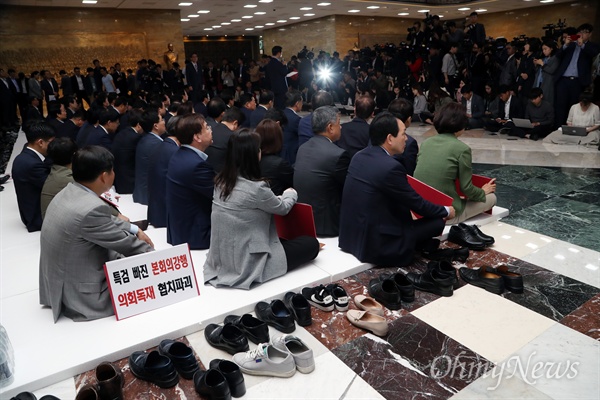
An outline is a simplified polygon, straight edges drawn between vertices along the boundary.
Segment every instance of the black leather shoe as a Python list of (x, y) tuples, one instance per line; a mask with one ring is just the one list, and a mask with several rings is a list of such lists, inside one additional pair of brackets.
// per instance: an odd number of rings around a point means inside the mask
[(474, 225), (471, 225), (461, 224), (466, 226), (475, 236), (485, 243), (486, 246), (490, 246), (495, 243), (495, 239), (491, 236), (485, 234), (480, 230), (478, 226)]
[[(85, 384), (79, 391), (76, 396), (75, 400), (99, 400), (100, 398), (99, 394), (98, 393), (98, 388), (96, 385), (92, 384)], [(22, 400), (22, 398), (18, 397), (16, 397), (20, 400)], [(35, 399), (35, 395), (33, 398)]]
[(210, 369), (207, 371), (202, 371), (200, 370), (196, 372), (193, 378), (196, 391), (201, 396), (211, 400), (231, 400), (231, 394), (230, 389), (226, 379), (220, 371), (215, 369)]
[(37, 398), (33, 393), (29, 392), (22, 392), (18, 394), (10, 399), (11, 400), (37, 400)]
[(225, 351), (232, 355), (241, 352), (249, 351), (249, 346), (247, 338), (239, 328), (232, 324), (226, 324), (222, 326), (215, 324), (209, 324), (204, 331), (207, 342), (214, 347)]
[(257, 318), (272, 326), (276, 329), (284, 333), (292, 333), (295, 329), (295, 324), (293, 316), (281, 300), (273, 300), (270, 304), (265, 302), (260, 302), (256, 304), (255, 311)]
[(400, 291), (392, 279), (387, 279), (382, 280), (378, 279), (372, 279), (369, 283), (368, 291), (370, 296), (386, 307), (391, 310), (399, 310), (401, 307), (401, 295)]
[(485, 266), (478, 269), (470, 269), (462, 266), (459, 271), (461, 278), (466, 282), (475, 286), (485, 289), (485, 290), (495, 294), (501, 294), (504, 290), (504, 285), (503, 278), (499, 275), (492, 273), (486, 271)]
[(245, 314), (241, 316), (233, 315), (226, 316), (224, 322), (226, 324), (231, 323), (240, 329), (250, 341), (256, 344), (269, 342), (269, 333), (267, 324), (249, 314)]
[(140, 379), (153, 383), (162, 388), (168, 388), (176, 385), (179, 381), (179, 376), (172, 361), (168, 357), (160, 355), (158, 351), (153, 351), (149, 353), (141, 351), (135, 351), (129, 358), (129, 367), (134, 376)]
[(445, 260), (450, 261), (458, 261), (464, 263), (468, 259), (469, 253), (469, 249), (466, 247), (461, 247), (457, 249), (449, 248), (439, 249), (432, 251), (425, 251), (424, 249), (421, 253), (424, 257), (430, 260), (437, 261)]
[(452, 265), (449, 261), (432, 261), (427, 264), (427, 270), (435, 269), (440, 272), (443, 276), (446, 276), (452, 278), (452, 285), (454, 289), (458, 289), (458, 277), (457, 270)]
[(2, 185), (7, 182), (10, 178), (10, 176), (11, 175), (7, 174), (6, 175), (0, 178), (0, 185)]
[(453, 277), (443, 274), (436, 269), (431, 269), (421, 274), (411, 273), (407, 274), (407, 279), (414, 285), (415, 289), (432, 293), (445, 297), (449, 297), (453, 295)]
[(238, 398), (243, 396), (246, 392), (244, 377), (238, 365), (231, 361), (219, 359), (215, 359), (210, 362), (210, 369), (215, 369), (220, 371), (227, 381), (232, 397)]
[(521, 294), (524, 290), (523, 279), (521, 274), (511, 271), (510, 271), (506, 265), (501, 265), (500, 267), (494, 268), (490, 266), (486, 266), (486, 271), (499, 275), (503, 278), (504, 288), (514, 293)]
[(95, 373), (98, 384), (98, 394), (101, 399), (112, 400), (123, 400), (123, 394), (122, 390), (124, 383), (124, 378), (120, 369), (110, 362), (104, 362), (96, 366)]
[(485, 242), (477, 236), (471, 231), (466, 224), (460, 224), (452, 227), (451, 226), (448, 236), (449, 241), (460, 245), (465, 246), (472, 250), (484, 250), (486, 246)]
[(192, 379), (196, 371), (199, 370), (199, 365), (191, 348), (184, 343), (175, 341), (170, 339), (166, 339), (161, 341), (158, 347), (159, 353), (169, 358), (173, 363), (179, 375), (185, 379)]
[(310, 303), (301, 294), (292, 292), (287, 292), (284, 297), (284, 302), (286, 306), (290, 311), (299, 326), (307, 326), (312, 324), (312, 320)]
[(382, 274), (379, 278), (380, 280), (391, 279), (394, 283), (400, 292), (402, 302), (410, 303), (414, 301), (415, 297), (415, 289), (411, 282), (409, 282), (405, 275), (400, 272), (391, 275), (387, 274)]

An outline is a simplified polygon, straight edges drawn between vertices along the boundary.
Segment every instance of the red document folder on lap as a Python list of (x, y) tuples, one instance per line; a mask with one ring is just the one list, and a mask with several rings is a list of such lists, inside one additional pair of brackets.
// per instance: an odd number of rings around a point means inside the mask
[[(484, 185), (488, 183), (493, 179), (491, 178), (480, 175), (473, 174), (472, 177), (472, 184), (477, 187), (480, 188)], [(460, 182), (457, 178), (457, 180), (455, 180), (456, 189), (458, 194), (461, 198), (465, 198), (465, 194), (461, 191), (460, 186)], [(492, 214), (492, 209), (489, 210), (484, 213)]]
[(307, 236), (316, 237), (316, 231), (313, 213), (312, 206), (302, 203), (296, 203), (287, 215), (284, 216), (274, 215), (277, 232), (279, 237), (286, 240), (290, 240), (300, 236)]
[[(409, 175), (407, 175), (408, 182), (413, 189), (422, 197), (426, 200), (430, 202), (438, 205), (447, 206), (451, 206), (453, 199), (449, 196), (430, 186), (416, 179)], [(423, 217), (421, 216), (412, 211), (413, 215), (418, 219)]]

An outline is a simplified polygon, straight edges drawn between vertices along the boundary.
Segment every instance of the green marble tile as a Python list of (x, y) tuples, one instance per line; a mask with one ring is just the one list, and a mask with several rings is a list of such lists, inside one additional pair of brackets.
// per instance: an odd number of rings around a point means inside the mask
[(551, 197), (541, 192), (536, 191), (504, 184), (498, 183), (496, 188), (497, 204), (500, 207), (507, 208), (510, 212), (510, 214), (547, 200)]
[(558, 197), (556, 197), (519, 211), (502, 220), (508, 223), (526, 229), (541, 233), (571, 243), (597, 251), (600, 247), (600, 205), (590, 204)]
[(496, 169), (486, 170), (484, 174), (489, 177), (496, 178), (498, 183), (513, 185), (535, 178), (550, 179), (550, 176), (558, 173), (558, 170), (544, 167), (528, 166), (504, 166)]
[(600, 182), (594, 184), (580, 188), (576, 190), (565, 194), (560, 197), (568, 199), (591, 204), (600, 205)]
[(599, 177), (592, 175), (578, 174), (560, 171), (554, 171), (551, 173), (544, 173), (538, 176), (511, 183), (514, 186), (544, 193), (550, 196), (562, 195), (598, 182), (600, 181)]

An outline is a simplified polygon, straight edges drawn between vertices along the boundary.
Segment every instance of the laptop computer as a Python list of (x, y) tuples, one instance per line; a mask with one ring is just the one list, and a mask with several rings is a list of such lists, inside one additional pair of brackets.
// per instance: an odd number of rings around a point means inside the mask
[(532, 129), (534, 127), (533, 126), (530, 120), (526, 119), (514, 118), (512, 118), (512, 121), (516, 127), (528, 129)]
[(562, 133), (566, 135), (575, 136), (587, 136), (587, 131), (585, 127), (579, 127), (563, 125), (562, 128)]

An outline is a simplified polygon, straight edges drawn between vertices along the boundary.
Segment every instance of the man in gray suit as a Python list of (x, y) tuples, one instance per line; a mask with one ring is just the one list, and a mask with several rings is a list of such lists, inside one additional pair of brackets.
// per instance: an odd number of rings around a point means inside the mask
[(312, 116), (312, 128), (315, 135), (299, 148), (294, 169), (294, 187), (298, 193), (298, 202), (310, 204), (313, 209), (316, 231), (318, 236), (338, 236), (342, 193), (350, 159), (348, 152), (334, 144), (341, 136), (340, 114), (334, 106), (324, 106), (315, 110)]
[(103, 268), (104, 263), (113, 259), (148, 252), (153, 250), (153, 244), (149, 237), (136, 226), (111, 215), (110, 206), (98, 197), (112, 186), (114, 179), (113, 163), (115, 157), (106, 149), (99, 146), (87, 146), (75, 153), (72, 161), (73, 183), (69, 183), (53, 200), (47, 210), (41, 233), (40, 266), (40, 304), (51, 307), (55, 323), (61, 314), (76, 321), (92, 320), (112, 315), (113, 310)]

